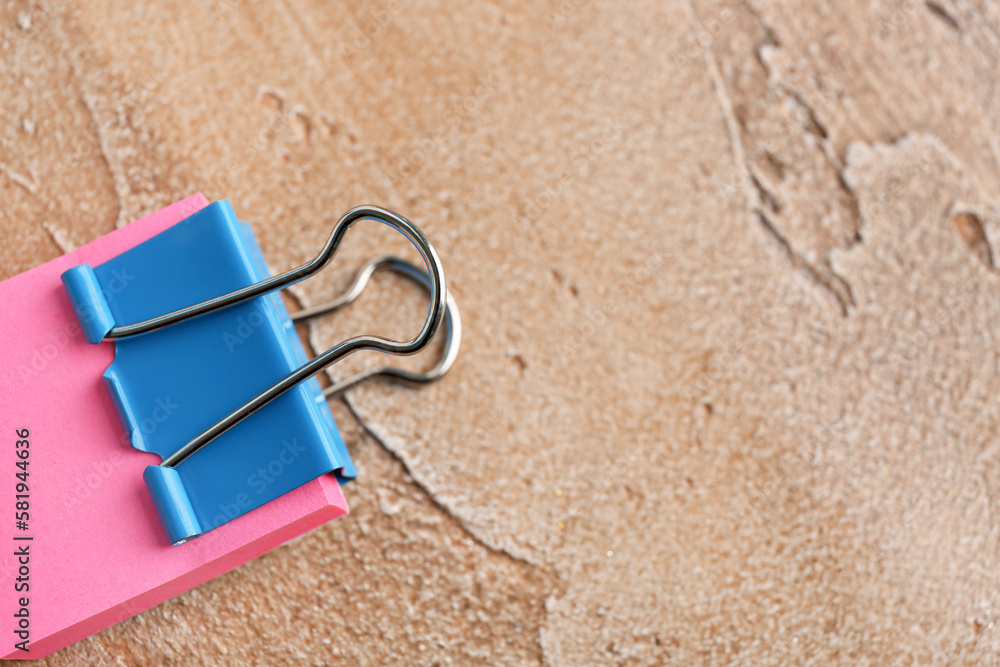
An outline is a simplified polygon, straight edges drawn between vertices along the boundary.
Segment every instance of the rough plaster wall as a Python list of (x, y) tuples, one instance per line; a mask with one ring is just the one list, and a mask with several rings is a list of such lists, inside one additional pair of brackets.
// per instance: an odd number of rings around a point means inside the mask
[[(5, 278), (194, 191), (229, 200), (256, 231), (275, 271), (309, 260), (340, 213), (364, 201), (399, 210), (425, 228), (443, 257), (467, 327), (462, 356), (449, 378), (421, 391), (370, 385), (333, 404), (362, 474), (348, 492), (353, 514), (181, 597), (70, 648), (47, 662), (470, 664), (999, 664), (997, 554), (998, 409), (996, 349), (999, 108), (995, 96), (1000, 20), (994, 5), (966, 2), (651, 2), (443, 3), (430, 1), (344, 5), (296, 0), (273, 4), (217, 0), (189, 5), (13, 3), (3, 5), (0, 185)], [(381, 277), (355, 307), (310, 329), (317, 350), (362, 330), (406, 337), (422, 316), (418, 291)], [(406, 245), (374, 225), (346, 242), (341, 264), (293, 291), (304, 305), (335, 294), (365, 257)], [(360, 355), (335, 373), (384, 360)]]

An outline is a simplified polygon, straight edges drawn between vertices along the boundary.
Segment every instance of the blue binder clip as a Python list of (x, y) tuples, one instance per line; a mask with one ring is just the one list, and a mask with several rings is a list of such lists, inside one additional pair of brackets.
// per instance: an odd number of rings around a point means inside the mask
[[(250, 227), (237, 219), (228, 201), (218, 201), (132, 249), (97, 267), (77, 266), (63, 273), (62, 280), (89, 343), (110, 340), (116, 344), (116, 357), (103, 376), (134, 448), (160, 455), (162, 463), (147, 467), (143, 477), (171, 544), (181, 544), (246, 513), (323, 474), (334, 472), (343, 482), (356, 476), (325, 399), (377, 374), (414, 383), (440, 378), (454, 360), (461, 331), (457, 310), (447, 294), (444, 273), (435, 249), (415, 225), (394, 213), (375, 207), (359, 207), (341, 218), (320, 254), (312, 262), (272, 278)], [(421, 282), (430, 291), (430, 310), (419, 334), (407, 343), (374, 336), (353, 337), (308, 360), (278, 291), (321, 270), (335, 255), (348, 229), (363, 218), (381, 221), (405, 235), (422, 255), (428, 273), (399, 259), (381, 258), (368, 263), (345, 295), (327, 305), (297, 314), (296, 320), (339, 308), (356, 298), (375, 269), (383, 265)], [(423, 375), (386, 367), (367, 372), (322, 391), (314, 374), (357, 350), (372, 349), (391, 354), (413, 355), (428, 345), (444, 320), (449, 331), (444, 356), (436, 369)]]

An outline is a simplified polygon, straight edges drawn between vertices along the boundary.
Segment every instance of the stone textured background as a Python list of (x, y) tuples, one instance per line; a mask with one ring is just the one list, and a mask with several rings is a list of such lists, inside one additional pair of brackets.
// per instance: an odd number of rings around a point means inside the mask
[[(998, 374), (1000, 195), (1000, 9), (974, 1), (565, 0), (444, 3), (433, 0), (124, 2), (46, 0), (0, 4), (0, 278), (9, 277), (193, 192), (226, 199), (255, 228), (274, 271), (311, 259), (339, 215), (362, 202), (396, 209), (422, 226), (441, 252), (467, 327), (462, 357), (445, 381), (424, 390), (370, 385), (333, 404), (361, 475), (347, 490), (352, 515), (49, 658), (45, 664), (790, 665), (1000, 665), (1000, 378)], [(313, 323), (308, 335), (317, 350), (361, 330), (405, 337), (415, 331), (424, 307), (417, 290), (384, 275), (351, 311)], [(291, 291), (302, 306), (329, 298), (371, 254), (406, 245), (374, 224), (350, 237), (334, 267)], [(382, 359), (358, 356), (335, 374)]]

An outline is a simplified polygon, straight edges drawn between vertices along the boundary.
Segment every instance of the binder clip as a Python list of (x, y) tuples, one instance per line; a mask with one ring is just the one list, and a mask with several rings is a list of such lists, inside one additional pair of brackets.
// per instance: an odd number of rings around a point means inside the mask
[[(353, 209), (340, 219), (318, 257), (302, 266), (272, 278), (251, 228), (237, 219), (228, 201), (218, 201), (99, 266), (80, 265), (62, 273), (62, 281), (87, 342), (94, 344), (105, 342), (115, 345), (115, 359), (102, 376), (133, 447), (161, 456), (161, 464), (148, 466), (142, 476), (171, 545), (180, 545), (253, 510), (322, 475), (333, 472), (342, 483), (357, 474), (325, 400), (365, 380), (381, 377), (412, 383), (431, 382), (445, 373), (457, 357), (461, 323), (454, 301), (448, 297), (443, 269), (434, 247), (414, 224), (391, 211), (369, 206)], [(342, 308), (357, 298), (376, 269), (384, 267), (420, 283), (431, 295), (427, 316), (418, 335), (405, 343), (367, 334), (349, 339), (308, 360), (294, 328), (294, 322)], [(427, 271), (397, 258), (383, 257), (368, 262), (342, 297), (291, 317), (276, 291), (307, 278), (329, 264), (348, 230), (363, 218), (379, 221), (402, 233), (420, 253)], [(321, 390), (315, 374), (358, 350), (374, 350), (393, 355), (413, 355), (428, 346), (443, 322), (447, 331), (444, 354), (437, 366), (423, 375), (389, 367), (370, 370)]]

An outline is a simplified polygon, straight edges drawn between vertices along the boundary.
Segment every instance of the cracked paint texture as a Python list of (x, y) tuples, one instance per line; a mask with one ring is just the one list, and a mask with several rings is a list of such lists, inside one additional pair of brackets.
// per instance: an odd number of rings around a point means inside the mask
[[(255, 3), (220, 0), (173, 7), (141, 2), (9, 2), (0, 7), (0, 107), (1, 277), (9, 277), (195, 191), (228, 200), (255, 229), (274, 272), (311, 260), (340, 213), (365, 202), (401, 211), (425, 230), (442, 257), (466, 327), (462, 355), (447, 379), (424, 389), (368, 384), (331, 403), (358, 464), (360, 480), (347, 489), (352, 514), (180, 597), (54, 655), (48, 664), (137, 664), (888, 665), (1000, 665), (998, 374), (997, 370), (1000, 107), (996, 98), (1000, 16), (993, 5), (962, 0), (869, 2), (679, 0), (621, 5), (607, 1), (330, 3), (313, 0)], [(425, 312), (420, 290), (382, 274), (352, 308), (309, 325), (316, 351), (359, 332), (410, 338)], [(291, 291), (302, 307), (328, 299), (374, 253), (413, 254), (392, 232), (373, 224), (349, 235), (333, 267)], [(385, 359), (360, 354), (331, 371), (336, 377)], [(431, 363), (422, 355), (398, 363), (413, 369)]]

